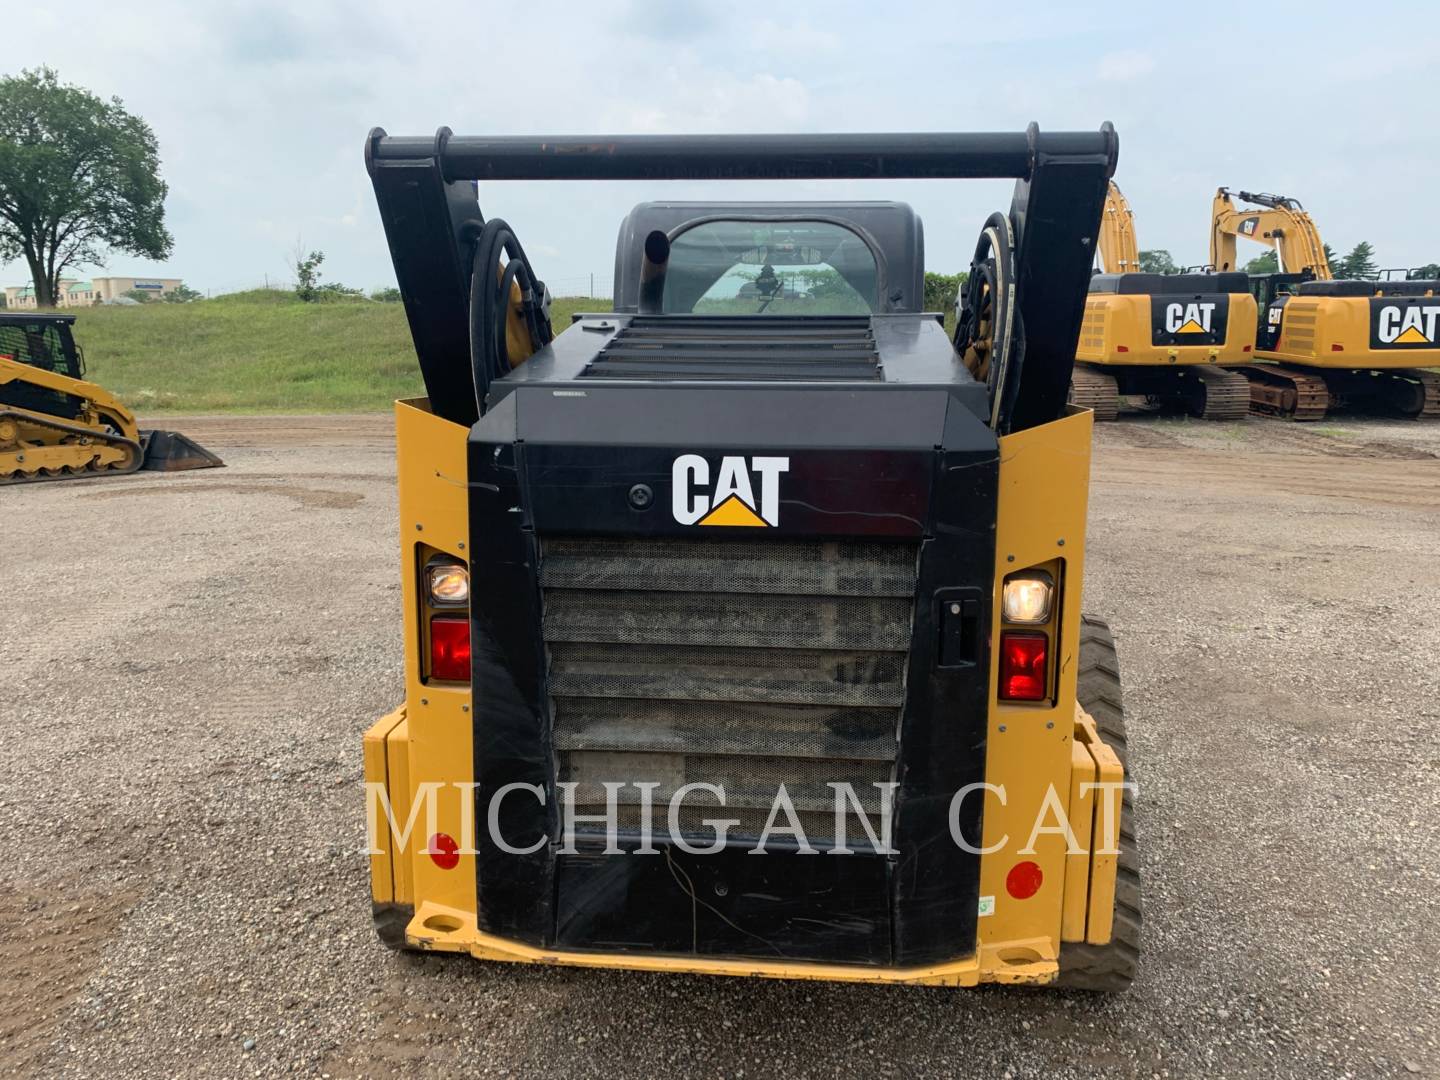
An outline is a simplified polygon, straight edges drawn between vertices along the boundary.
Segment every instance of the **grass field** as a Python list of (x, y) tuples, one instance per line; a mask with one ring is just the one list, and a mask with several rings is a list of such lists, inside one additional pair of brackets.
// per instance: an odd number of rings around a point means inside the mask
[[(402, 304), (359, 301), (304, 304), (279, 290), (257, 290), (191, 303), (88, 308), (79, 312), (74, 334), (85, 354), (89, 379), (109, 389), (137, 413), (178, 412), (321, 412), (386, 410), (395, 398), (424, 393)], [(573, 310), (608, 310), (609, 300), (566, 298), (554, 301), (551, 319), (557, 331), (569, 324)]]

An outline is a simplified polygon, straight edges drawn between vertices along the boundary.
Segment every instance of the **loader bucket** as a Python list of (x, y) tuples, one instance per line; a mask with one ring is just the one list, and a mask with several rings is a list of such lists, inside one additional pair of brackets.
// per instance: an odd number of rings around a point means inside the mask
[(225, 462), (180, 432), (153, 430), (140, 432), (144, 453), (143, 470), (179, 471), (223, 466)]

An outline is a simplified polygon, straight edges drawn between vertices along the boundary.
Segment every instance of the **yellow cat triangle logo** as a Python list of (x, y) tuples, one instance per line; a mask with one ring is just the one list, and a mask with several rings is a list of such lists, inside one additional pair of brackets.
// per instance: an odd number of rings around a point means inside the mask
[(1395, 343), (1400, 344), (1429, 344), (1430, 340), (1416, 327), (1412, 326), (1404, 331), (1395, 339)]
[(696, 524), (703, 526), (720, 526), (769, 527), (768, 523), (764, 520), (750, 507), (737, 496), (732, 494), (713, 509)]
[(1188, 320), (1178, 329), (1177, 333), (1204, 333), (1206, 332), (1199, 322), (1192, 318)]

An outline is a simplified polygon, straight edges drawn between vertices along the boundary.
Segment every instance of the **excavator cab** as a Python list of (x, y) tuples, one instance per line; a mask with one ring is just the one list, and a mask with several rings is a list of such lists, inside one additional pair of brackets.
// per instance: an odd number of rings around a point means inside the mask
[[(369, 137), (365, 152), (427, 394), (396, 403), (405, 700), (364, 735), (372, 900), (379, 937), (394, 948), (461, 953), (491, 961), (932, 985), (1051, 984), (1119, 991), (1133, 978), (1139, 941), (1138, 881), (1115, 647), (1105, 624), (1080, 612), (1092, 415), (1065, 402), (1105, 191), (1119, 149), (1113, 132), (1045, 133), (557, 138)], [(551, 327), (545, 286), (507, 222), (482, 215), (472, 181), (937, 179), (1013, 177), (1012, 204), (983, 223), (952, 339), (924, 301), (923, 228), (902, 202), (643, 202), (620, 224), (614, 308)]]

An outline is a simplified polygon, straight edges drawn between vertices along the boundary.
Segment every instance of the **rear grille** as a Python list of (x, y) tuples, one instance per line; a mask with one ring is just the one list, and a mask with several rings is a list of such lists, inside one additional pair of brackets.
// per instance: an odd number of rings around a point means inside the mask
[[(918, 552), (913, 544), (645, 539), (551, 539), (544, 541), (540, 576), (557, 781), (575, 783), (576, 815), (604, 815), (606, 780), (619, 784), (617, 821), (623, 831), (640, 827), (640, 783), (654, 783), (652, 829), (664, 835), (670, 794), (686, 783), (709, 783), (725, 788), (724, 810), (704, 791), (686, 797), (680, 831), (713, 835), (702, 819), (740, 820), (728, 835), (741, 840), (759, 837), (782, 782), (811, 844), (829, 848), (834, 832), (834, 782), (847, 782), (878, 831), (882, 784), (893, 780), (910, 636)], [(847, 831), (853, 847), (865, 834), (853, 815)], [(580, 825), (577, 834), (604, 834), (604, 825)]]
[(637, 316), (621, 329), (582, 372), (583, 377), (673, 380), (879, 380), (880, 366), (869, 316), (806, 317), (802, 318), (764, 317)]

